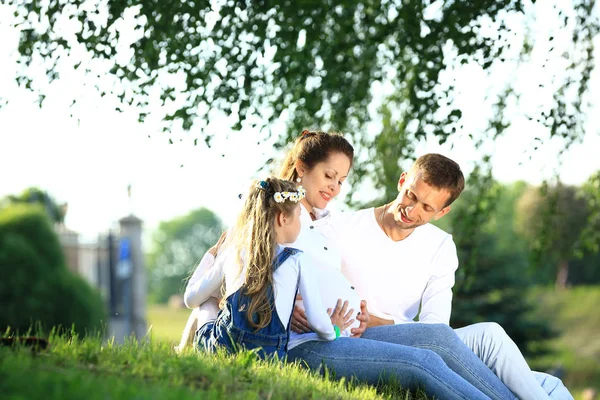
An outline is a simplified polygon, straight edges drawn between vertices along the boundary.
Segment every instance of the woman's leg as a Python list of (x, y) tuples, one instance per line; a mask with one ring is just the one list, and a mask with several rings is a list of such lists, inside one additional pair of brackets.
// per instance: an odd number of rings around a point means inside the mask
[[(556, 378), (547, 375), (541, 384), (532, 372), (517, 346), (500, 325), (493, 322), (485, 322), (471, 325), (455, 330), (460, 339), (496, 374), (521, 400), (547, 400), (551, 398), (562, 399), (568, 399), (572, 397), (561, 381)], [(556, 389), (556, 395), (551, 395)]]
[(180, 352), (185, 348), (193, 344), (194, 340), (194, 335), (197, 329), (209, 321), (216, 319), (219, 309), (217, 299), (211, 297), (211, 298), (197, 308), (193, 309), (184, 328), (179, 345), (175, 347), (176, 352)]
[(409, 324), (390, 325), (368, 328), (362, 336), (362, 338), (431, 350), (439, 355), (449, 368), (486, 395), (493, 399), (499, 399), (516, 398), (513, 394), (501, 381), (459, 338), (449, 326), (441, 324), (407, 323)]
[(310, 369), (322, 372), (323, 367), (332, 370), (336, 377), (355, 378), (362, 382), (374, 385), (389, 382), (399, 383), (405, 389), (415, 390), (422, 385), (427, 395), (440, 399), (467, 399), (471, 400), (488, 399), (485, 395), (448, 368), (439, 356), (431, 351), (372, 340), (341, 337), (333, 341), (312, 341), (301, 344), (288, 351), (288, 362), (300, 361), (306, 364)]

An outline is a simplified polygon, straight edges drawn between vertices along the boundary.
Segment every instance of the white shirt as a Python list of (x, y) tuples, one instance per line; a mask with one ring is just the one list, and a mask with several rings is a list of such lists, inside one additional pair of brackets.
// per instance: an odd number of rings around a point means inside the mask
[(380, 318), (391, 319), (397, 324), (411, 322), (419, 314), (419, 322), (450, 324), (452, 293), (458, 261), (455, 245), (450, 235), (433, 225), (428, 224), (418, 227), (406, 239), (395, 242), (385, 235), (376, 220), (373, 208), (353, 212), (338, 213), (329, 218), (331, 238), (343, 256), (342, 272), (355, 287), (360, 297), (366, 301), (370, 313)]
[[(281, 322), (285, 328), (288, 325), (294, 304), (298, 279), (298, 273), (300, 272), (299, 292), (303, 296), (307, 319), (318, 337), (323, 340), (332, 340), (336, 338), (333, 326), (319, 295), (319, 285), (316, 270), (301, 252), (290, 256), (273, 274), (275, 306)], [(223, 280), (225, 278), (226, 298), (241, 288), (244, 280), (244, 271), (240, 273), (234, 247), (229, 247), (219, 254), (216, 260), (210, 253), (205, 254), (199, 266), (194, 273), (188, 284), (184, 298), (187, 306), (192, 308), (198, 306), (219, 291)], [(279, 245), (277, 251), (278, 255), (284, 248)], [(212, 268), (206, 267), (213, 263)]]

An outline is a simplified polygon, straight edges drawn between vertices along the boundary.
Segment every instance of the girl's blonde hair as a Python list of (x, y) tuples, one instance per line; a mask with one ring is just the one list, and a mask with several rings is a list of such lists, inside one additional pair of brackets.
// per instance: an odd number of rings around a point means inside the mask
[(247, 318), (251, 326), (257, 329), (265, 327), (270, 323), (272, 316), (272, 306), (269, 302), (268, 295), (268, 288), (273, 286), (273, 275), (272, 264), (276, 255), (275, 218), (281, 213), (290, 217), (299, 205), (288, 198), (281, 202), (275, 202), (275, 192), (293, 192), (297, 191), (296, 185), (292, 182), (275, 178), (267, 178), (261, 188), (255, 180), (250, 188), (244, 205), (235, 225), (232, 244), (237, 247), (237, 259), (240, 266), (240, 273), (245, 264), (245, 276), (242, 289), (251, 300), (247, 309)]

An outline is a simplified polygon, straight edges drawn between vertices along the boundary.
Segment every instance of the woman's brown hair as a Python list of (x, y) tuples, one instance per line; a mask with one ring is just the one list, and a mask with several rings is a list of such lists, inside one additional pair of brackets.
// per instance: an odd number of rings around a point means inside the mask
[(315, 165), (328, 159), (330, 155), (338, 152), (346, 155), (349, 159), (352, 166), (354, 154), (354, 150), (351, 144), (339, 133), (330, 133), (319, 131), (312, 131), (304, 130), (296, 140), (292, 148), (287, 154), (278, 173), (279, 178), (291, 181), (295, 181), (298, 176), (296, 169), (296, 161), (300, 161), (306, 166), (308, 170), (312, 169)]

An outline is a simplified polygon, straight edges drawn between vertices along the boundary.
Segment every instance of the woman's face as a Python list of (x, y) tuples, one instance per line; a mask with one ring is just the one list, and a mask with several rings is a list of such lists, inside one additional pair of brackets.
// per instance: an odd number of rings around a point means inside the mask
[(346, 180), (351, 165), (351, 161), (345, 153), (336, 152), (330, 154), (326, 160), (316, 164), (310, 171), (301, 165), (297, 169), (298, 174), (301, 178), (301, 184), (306, 191), (306, 198), (301, 202), (311, 211), (313, 207), (322, 209), (326, 208), (330, 201), (340, 193), (342, 183)]

